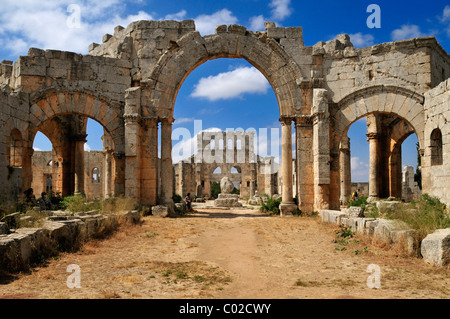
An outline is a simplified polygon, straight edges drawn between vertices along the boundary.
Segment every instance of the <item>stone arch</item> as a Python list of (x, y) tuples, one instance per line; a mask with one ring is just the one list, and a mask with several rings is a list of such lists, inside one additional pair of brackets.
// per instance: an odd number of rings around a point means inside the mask
[[(340, 174), (340, 146), (347, 135), (348, 130), (353, 123), (359, 119), (372, 114), (383, 114), (394, 115), (408, 125), (408, 129), (403, 132), (398, 132), (392, 144), (393, 148), (389, 149), (391, 158), (388, 159), (386, 163), (390, 163), (398, 162), (401, 142), (408, 136), (414, 132), (416, 133), (421, 149), (424, 145), (424, 136), (425, 120), (423, 102), (424, 104), (424, 97), (416, 92), (401, 87), (380, 85), (362, 89), (354, 92), (345, 97), (336, 104), (330, 107), (331, 113), (332, 139), (330, 144), (331, 166), (331, 186), (333, 197), (330, 196), (330, 204), (338, 207), (339, 199), (341, 179)], [(400, 172), (397, 170), (402, 166), (397, 164), (395, 172), (391, 172), (389, 183), (377, 188), (392, 190), (398, 194), (398, 185), (394, 185), (394, 180), (398, 180)], [(373, 134), (369, 134), (369, 139), (375, 138)], [(381, 183), (378, 179), (377, 183)]]
[(336, 132), (338, 138), (336, 143), (340, 143), (343, 134), (347, 132), (352, 123), (361, 118), (373, 113), (393, 114), (405, 121), (411, 126), (418, 137), (420, 147), (423, 148), (424, 142), (424, 128), (425, 118), (423, 105), (424, 101), (424, 97), (418, 93), (401, 87), (389, 86), (380, 85), (366, 88), (356, 91), (350, 94), (337, 103), (336, 111), (333, 115)]
[[(75, 125), (85, 132), (87, 119), (91, 118), (101, 124), (104, 130), (108, 135), (108, 146), (112, 152), (111, 172), (107, 173), (114, 177), (111, 181), (111, 194), (119, 195), (124, 193), (125, 145), (123, 111), (123, 103), (90, 91), (73, 89), (69, 90), (59, 90), (53, 88), (33, 93), (30, 99), (30, 121), (28, 137), (31, 144), (38, 130), (44, 133), (51, 141), (56, 151), (57, 158), (62, 164), (59, 168), (60, 187), (64, 196), (84, 188), (84, 182), (75, 182), (84, 178), (80, 168), (75, 170), (75, 176), (73, 176), (74, 170), (74, 163), (70, 168), (63, 158), (71, 158), (76, 162), (82, 162), (67, 149), (68, 145), (54, 141), (55, 134), (62, 126), (61, 121), (66, 121), (70, 117), (74, 117)], [(83, 146), (86, 136), (79, 135), (72, 138), (71, 143), (82, 144), (76, 147), (78, 152), (83, 152)]]
[(198, 66), (209, 60), (220, 58), (241, 58), (246, 60), (260, 71), (267, 79), (274, 91), (278, 102), (280, 117), (291, 116), (301, 107), (302, 96), (299, 86), (302, 77), (299, 67), (275, 40), (267, 38), (259, 38), (253, 33), (244, 31), (237, 32), (222, 32), (203, 37), (196, 31), (190, 32), (173, 44), (173, 48), (162, 55), (145, 84), (150, 91), (150, 107), (157, 111), (161, 117), (173, 118), (173, 111), (177, 94), (186, 77)]
[(103, 96), (90, 91), (82, 90), (61, 90), (52, 89), (39, 92), (33, 94), (30, 101), (30, 115), (31, 133), (33, 137), (41, 125), (46, 121), (61, 115), (71, 114), (75, 114), (87, 117), (95, 120), (102, 125), (105, 130), (111, 135), (114, 145), (115, 151), (120, 153), (124, 152), (124, 133), (123, 106), (121, 102), (115, 101)]

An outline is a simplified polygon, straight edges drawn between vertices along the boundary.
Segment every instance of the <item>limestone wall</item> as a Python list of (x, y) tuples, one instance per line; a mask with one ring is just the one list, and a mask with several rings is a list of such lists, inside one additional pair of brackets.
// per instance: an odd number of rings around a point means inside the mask
[[(449, 205), (450, 203), (450, 194), (449, 190), (450, 172), (450, 125), (447, 121), (450, 117), (450, 79), (442, 82), (435, 88), (425, 94), (425, 112), (427, 120), (425, 124), (425, 136), (424, 155), (422, 159), (422, 192), (438, 197)], [(442, 135), (442, 164), (437, 165), (433, 165), (432, 160), (432, 133), (435, 129), (439, 129)]]
[(113, 59), (109, 58), (78, 54), (71, 52), (51, 50), (44, 50), (31, 48), (26, 56), (21, 56), (14, 64), (12, 72), (11, 85), (16, 88), (21, 88), (26, 92), (31, 93), (49, 88), (62, 87), (66, 87), (70, 84), (73, 88), (88, 90), (92, 92), (100, 92), (104, 95), (119, 101), (124, 101), (124, 91), (131, 86), (130, 69), (131, 65), (130, 61)]
[[(0, 178), (3, 182), (0, 185), (0, 203), (14, 200), (22, 195), (24, 185), (28, 176), (28, 172), (23, 170), (24, 161), (26, 161), (26, 155), (30, 150), (29, 145), (24, 142), (27, 131), (27, 121), (29, 118), (29, 114), (27, 110), (28, 104), (28, 96), (20, 92), (15, 92), (5, 85), (0, 85)], [(0, 69), (4, 67), (3, 64)]]
[[(85, 172), (84, 176), (85, 194), (88, 198), (100, 198), (104, 196), (105, 192), (105, 154), (101, 151), (86, 151), (84, 155), (84, 168)], [(47, 181), (47, 175), (51, 175), (52, 191), (54, 192), (61, 191), (58, 187), (58, 169), (52, 165), (49, 165), (50, 162), (56, 163), (54, 155), (52, 155), (52, 151), (35, 151), (32, 158), (33, 180), (31, 186), (33, 188), (36, 198), (40, 197), (41, 192), (48, 191), (50, 190)], [(98, 179), (94, 179), (94, 172), (94, 168), (97, 168), (99, 174)]]
[(125, 28), (118, 26), (114, 29), (113, 35), (106, 33), (102, 39), (102, 44), (92, 43), (89, 48), (89, 54), (95, 56), (112, 57), (131, 62), (131, 76), (133, 81), (138, 81), (148, 78), (154, 66), (161, 56), (164, 51), (171, 48), (172, 44), (189, 32), (195, 31), (194, 20), (185, 20), (180, 22), (176, 21), (137, 21), (130, 24)]
[(405, 40), (380, 44), (368, 48), (354, 49), (349, 42), (351, 39), (342, 40), (337, 39), (326, 43), (315, 45), (315, 51), (323, 54), (323, 75), (325, 86), (329, 91), (332, 102), (337, 102), (355, 90), (367, 87), (381, 85), (393, 85), (423, 93), (436, 84), (436, 78), (441, 79), (442, 75), (441, 65), (445, 65), (445, 74), (450, 71), (448, 58), (434, 38), (420, 38), (416, 39)]

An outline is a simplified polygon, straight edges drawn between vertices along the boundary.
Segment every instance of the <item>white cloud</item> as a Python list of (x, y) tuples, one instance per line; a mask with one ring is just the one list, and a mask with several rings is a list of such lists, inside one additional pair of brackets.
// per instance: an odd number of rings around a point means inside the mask
[(360, 32), (353, 34), (349, 34), (350, 38), (350, 40), (355, 47), (360, 48), (374, 45), (374, 37), (370, 34), (364, 34)]
[(414, 38), (426, 36), (426, 34), (425, 34), (420, 31), (420, 27), (416, 25), (402, 25), (400, 29), (395, 29), (397, 30), (392, 31), (391, 36), (392, 40), (395, 41)]
[(174, 124), (180, 124), (192, 122), (194, 121), (194, 118), (179, 118), (175, 120)]
[[(29, 47), (36, 47), (44, 49), (53, 49), (87, 53), (88, 45), (93, 42), (100, 42), (102, 37), (106, 33), (112, 33), (115, 26), (120, 25), (127, 26), (131, 21), (154, 18), (141, 10), (138, 14), (123, 17), (117, 14), (122, 6), (119, 0), (87, 1), (81, 1), (76, 11), (67, 10), (74, 0), (59, 0), (37, 1), (27, 0), (23, 1), (5, 0), (7, 2), (2, 4), (2, 10), (0, 14), (0, 31), (5, 47), (14, 55), (20, 54), (25, 55)], [(79, 24), (74, 27), (72, 23), (74, 15), (79, 13)]]
[(272, 9), (272, 18), (278, 20), (283, 20), (292, 14), (292, 9), (290, 6), (290, 0), (272, 0), (270, 4), (269, 5)]
[(223, 9), (210, 15), (201, 15), (194, 19), (196, 27), (196, 30), (200, 32), (200, 34), (204, 35), (213, 34), (217, 25), (227, 24), (235, 24), (239, 21), (233, 14), (232, 12), (227, 9)]
[(194, 91), (191, 95), (193, 97), (207, 98), (208, 100), (213, 101), (224, 99), (231, 99), (240, 97), (244, 94), (265, 94), (270, 86), (266, 78), (256, 69), (252, 67), (242, 67), (229, 72), (221, 73), (215, 76), (210, 76), (206, 78), (202, 78), (195, 86)]
[(359, 157), (351, 157), (351, 169), (352, 181), (366, 181), (368, 180), (369, 172), (369, 165), (361, 160)]
[(258, 15), (260, 16), (255, 16), (251, 18), (250, 19), (250, 30), (255, 31), (264, 31), (265, 29), (265, 24), (264, 26), (265, 19), (263, 15)]
[(91, 151), (91, 147), (86, 143), (84, 145), (84, 151), (90, 152)]
[(440, 18), (441, 22), (445, 22), (450, 21), (450, 5), (446, 5), (443, 11), (443, 13), (441, 17)]
[(165, 20), (183, 20), (185, 17), (187, 13), (186, 10), (182, 10), (174, 14), (170, 14), (165, 16)]

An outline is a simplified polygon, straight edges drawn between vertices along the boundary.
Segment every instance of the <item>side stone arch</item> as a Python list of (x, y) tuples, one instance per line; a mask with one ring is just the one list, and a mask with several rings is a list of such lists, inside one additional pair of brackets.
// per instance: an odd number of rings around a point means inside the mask
[(377, 113), (391, 114), (396, 115), (408, 123), (414, 130), (418, 138), (421, 149), (424, 144), (425, 117), (423, 103), (424, 105), (424, 97), (419, 93), (399, 87), (381, 85), (362, 89), (354, 92), (344, 98), (336, 104), (335, 112), (333, 112), (331, 121), (336, 133), (337, 139), (337, 145), (339, 145), (342, 135), (347, 132), (352, 123), (368, 114)]
[(236, 26), (228, 26), (228, 32), (221, 32), (203, 37), (196, 31), (188, 33), (173, 44), (173, 48), (162, 55), (148, 80), (143, 82), (149, 91), (149, 108), (155, 109), (160, 117), (172, 117), (174, 105), (178, 91), (186, 77), (198, 66), (209, 60), (220, 58), (241, 58), (246, 60), (261, 72), (267, 79), (273, 88), (278, 102), (280, 117), (291, 116), (302, 106), (302, 97), (299, 85), (303, 78), (299, 68), (293, 60), (281, 47), (275, 40), (267, 38), (259, 38), (253, 33), (246, 31), (244, 27)]
[[(58, 184), (63, 195), (84, 193), (84, 146), (86, 136), (85, 132), (87, 118), (91, 118), (101, 124), (110, 137), (112, 149), (106, 156), (113, 165), (109, 165), (111, 171), (106, 174), (112, 176), (111, 182), (106, 188), (111, 189), (111, 193), (115, 195), (123, 195), (125, 188), (124, 182), (125, 160), (125, 139), (124, 132), (125, 128), (123, 116), (124, 102), (113, 100), (91, 91), (74, 89), (66, 90), (60, 90), (52, 88), (30, 94), (30, 106), (28, 136), (29, 143), (31, 144), (38, 130), (42, 130), (50, 139), (57, 152), (58, 161), (61, 162), (58, 173)], [(63, 127), (60, 120), (62, 118), (77, 127), (76, 132), (72, 132), (73, 136), (60, 136), (55, 145), (51, 134), (57, 132)]]
[(44, 122), (60, 115), (71, 114), (75, 114), (85, 116), (95, 120), (100, 123), (111, 136), (113, 141), (116, 152), (123, 153), (125, 148), (124, 137), (123, 103), (109, 99), (108, 98), (89, 91), (65, 90), (60, 91), (52, 89), (41, 92), (35, 93), (31, 96), (30, 105), (30, 117), (31, 131), (36, 131)]
[[(380, 195), (379, 190), (386, 190), (398, 196), (400, 186), (393, 182), (397, 181), (400, 175), (401, 161), (401, 154), (399, 146), (407, 136), (415, 132), (418, 138), (420, 148), (424, 148), (424, 131), (425, 127), (424, 102), (424, 97), (416, 92), (399, 87), (382, 85), (362, 89), (352, 93), (330, 107), (330, 121), (332, 136), (330, 143), (331, 171), (330, 178), (330, 205), (338, 208), (339, 198), (337, 194), (341, 193), (341, 184), (340, 170), (342, 170), (339, 156), (341, 143), (346, 136), (351, 124), (363, 117), (376, 114), (382, 114), (395, 115), (409, 128), (399, 136), (393, 135), (396, 140), (390, 142), (389, 150), (390, 158), (384, 162), (389, 164), (396, 163), (395, 167), (384, 167), (383, 171), (396, 169), (389, 174), (389, 180), (385, 178), (383, 184), (377, 177), (382, 164), (376, 164), (377, 160), (372, 157), (370, 167), (378, 167), (371, 172), (369, 183), (373, 187), (368, 191), (374, 194), (374, 198)], [(377, 135), (372, 132), (368, 132), (371, 153), (377, 153), (380, 143), (386, 144), (388, 142), (379, 142)]]

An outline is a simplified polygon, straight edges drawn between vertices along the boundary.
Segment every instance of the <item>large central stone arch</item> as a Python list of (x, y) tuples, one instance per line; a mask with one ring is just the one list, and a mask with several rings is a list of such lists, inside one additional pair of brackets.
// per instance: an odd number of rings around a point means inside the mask
[(238, 58), (245, 59), (262, 73), (271, 85), (277, 99), (282, 127), (282, 169), (283, 191), (281, 207), (281, 214), (288, 214), (298, 208), (293, 201), (292, 180), (292, 142), (291, 127), (295, 114), (299, 113), (302, 106), (302, 94), (300, 86), (303, 79), (300, 69), (291, 56), (287, 54), (277, 41), (262, 34), (247, 32), (245, 27), (234, 25), (227, 26), (217, 26), (215, 34), (202, 37), (198, 31), (189, 32), (178, 40), (172, 43), (172, 47), (161, 56), (148, 79), (141, 82), (141, 104), (143, 117), (156, 116), (161, 122), (161, 174), (163, 182), (161, 189), (161, 200), (164, 204), (173, 205), (171, 200), (173, 185), (171, 131), (175, 101), (179, 90), (184, 80), (196, 67), (209, 60), (220, 58)]
[(162, 55), (150, 76), (147, 83), (147, 87), (150, 91), (149, 107), (155, 108), (161, 117), (172, 117), (177, 94), (186, 77), (198, 66), (209, 60), (220, 58), (238, 58), (245, 59), (262, 73), (271, 85), (275, 93), (278, 102), (280, 117), (292, 116), (296, 110), (301, 107), (302, 96), (299, 86), (303, 78), (298, 66), (275, 40), (265, 37), (259, 38), (253, 33), (247, 32), (243, 26), (228, 26), (228, 32), (219, 32), (215, 34), (202, 37), (197, 31), (190, 32), (177, 41), (172, 43), (172, 49), (167, 51)]

